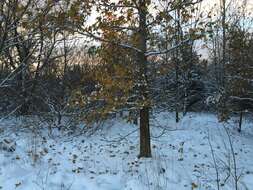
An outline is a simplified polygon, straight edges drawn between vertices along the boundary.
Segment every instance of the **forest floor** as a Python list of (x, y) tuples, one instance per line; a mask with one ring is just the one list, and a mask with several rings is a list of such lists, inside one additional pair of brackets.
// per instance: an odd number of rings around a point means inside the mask
[[(0, 171), (0, 189), (7, 190), (13, 190), (17, 189), (24, 190), (194, 190), (217, 190), (217, 171), (219, 178), (219, 185), (221, 190), (234, 190), (236, 182), (240, 190), (253, 190), (253, 123), (245, 119), (241, 134), (236, 129), (237, 124), (234, 119), (225, 124), (219, 123), (215, 115), (200, 113), (190, 113), (183, 117), (177, 125), (171, 113), (161, 113), (152, 119), (152, 158), (141, 159), (137, 158), (139, 146), (138, 130), (137, 126), (127, 123), (121, 119), (106, 121), (101, 128), (93, 134), (78, 135), (74, 134), (68, 134), (63, 131), (53, 130), (50, 136), (45, 128), (35, 132), (29, 128), (21, 118), (7, 119), (0, 122)], [(229, 136), (232, 144), (232, 152), (229, 140)]]

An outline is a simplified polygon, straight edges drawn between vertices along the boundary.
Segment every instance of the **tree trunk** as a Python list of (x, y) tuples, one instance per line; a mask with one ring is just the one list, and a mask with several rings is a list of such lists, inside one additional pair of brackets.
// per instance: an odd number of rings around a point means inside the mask
[(151, 150), (150, 135), (149, 118), (149, 108), (147, 107), (143, 107), (140, 111), (140, 152), (139, 157), (151, 157)]
[(176, 123), (180, 122), (179, 121), (179, 113), (177, 107), (176, 109)]
[[(20, 68), (20, 72), (18, 78), (18, 84), (21, 88), (21, 96), (22, 100), (20, 110), (19, 110), (21, 115), (26, 115), (28, 114), (30, 105), (28, 101), (29, 101), (28, 93), (26, 87), (26, 81), (28, 77), (27, 73), (28, 71), (29, 57), (30, 59), (29, 53), (30, 55), (29, 48), (29, 44), (25, 44), (24, 41), (25, 40), (21, 37), (20, 36), (16, 27), (15, 29), (15, 41), (19, 59)], [(14, 25), (17, 27), (16, 24)]]
[[(181, 52), (178, 52), (181, 50), (176, 49), (175, 65), (176, 83), (176, 98), (175, 96), (176, 105), (175, 109), (176, 115), (175, 114), (176, 118), (176, 123), (180, 122), (179, 121), (179, 98), (178, 100), (179, 94), (179, 65), (181, 60), (179, 59)], [(176, 38), (176, 44), (179, 44), (181, 40), (180, 27), (181, 27), (180, 22), (180, 10), (177, 10), (176, 15), (176, 22), (175, 24), (177, 25)]]
[(222, 86), (224, 90), (225, 88), (225, 78), (226, 74), (225, 72), (226, 56), (226, 0), (222, 0), (222, 57), (223, 55), (222, 60)]
[(228, 95), (226, 85), (226, 59), (226, 41), (227, 43), (226, 36), (226, 0), (222, 0), (221, 3), (222, 3), (221, 6), (222, 24), (222, 53), (221, 70), (221, 75), (220, 79), (221, 79), (220, 83), (220, 87), (219, 87), (222, 93), (223, 99), (222, 97), (220, 107), (222, 115), (225, 115), (226, 111), (227, 113), (226, 106), (226, 100)]
[(241, 132), (242, 123), (243, 115), (243, 111), (240, 112), (239, 125), (238, 132)]
[[(21, 66), (21, 71), (19, 75), (19, 78), (18, 85), (22, 86), (21, 87), (21, 96), (22, 100), (20, 109), (19, 112), (20, 110), (20, 115), (27, 115), (29, 112), (29, 102), (28, 102), (29, 100), (26, 87), (26, 77), (27, 79), (26, 74), (27, 76), (26, 69), (26, 65), (29, 63), (26, 63), (25, 66)], [(22, 65), (22, 62), (21, 63)]]
[[(176, 123), (180, 122), (179, 121), (179, 101), (178, 103), (179, 99), (178, 98), (179, 94), (179, 90), (178, 79), (179, 81), (178, 70), (179, 70), (178, 65), (179, 64), (178, 57), (176, 57), (176, 64), (175, 62), (176, 66), (175, 64), (176, 69), (175, 67), (176, 77), (176, 93), (175, 102), (176, 100), (175, 108), (176, 116), (175, 114), (176, 119)], [(176, 50), (176, 56), (178, 56), (178, 50)]]
[(148, 9), (146, 0), (140, 0), (139, 5), (139, 23), (138, 38), (139, 38), (138, 42), (139, 48), (142, 52), (138, 52), (138, 64), (140, 68), (140, 81), (141, 85), (140, 89), (141, 93), (140, 95), (143, 102), (144, 100), (143, 105), (140, 109), (140, 152), (139, 157), (151, 157), (151, 147), (150, 136), (149, 115), (149, 108), (148, 101), (149, 103), (148, 90), (148, 86), (147, 65), (148, 61), (145, 54), (147, 50), (147, 40), (148, 36), (147, 29), (147, 13)]

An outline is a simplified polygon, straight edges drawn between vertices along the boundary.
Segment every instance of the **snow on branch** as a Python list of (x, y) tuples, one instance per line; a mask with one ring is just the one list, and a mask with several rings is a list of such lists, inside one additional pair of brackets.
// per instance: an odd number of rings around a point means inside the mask
[(137, 52), (141, 52), (139, 53), (144, 52), (138, 48), (133, 46), (134, 45), (119, 42), (111, 40), (107, 40), (94, 34), (90, 32), (78, 32), (81, 34), (86, 36), (90, 38), (92, 38), (98, 41), (112, 44), (119, 46), (123, 48), (131, 49)]
[(187, 39), (178, 44), (168, 49), (167, 49), (160, 51), (150, 51), (145, 53), (146, 56), (149, 57), (147, 56), (152, 56), (164, 54), (168, 53), (179, 47), (184, 44), (190, 41), (190, 39)]

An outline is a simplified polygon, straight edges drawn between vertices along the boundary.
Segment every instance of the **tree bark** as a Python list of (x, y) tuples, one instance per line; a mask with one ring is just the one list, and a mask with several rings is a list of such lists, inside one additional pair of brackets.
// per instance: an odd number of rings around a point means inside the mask
[[(176, 83), (176, 93), (175, 102), (176, 100), (175, 108), (176, 116), (175, 114), (176, 119), (176, 123), (180, 122), (179, 121), (179, 98), (178, 100), (179, 94), (179, 65), (181, 60), (179, 58), (181, 55), (180, 49), (176, 49), (175, 65)], [(180, 11), (178, 8), (175, 14), (176, 14), (176, 24), (177, 28), (176, 35), (176, 44), (179, 44), (181, 40), (181, 34), (180, 30), (181, 26), (180, 21)]]
[(222, 0), (222, 78), (221, 76), (222, 80), (222, 86), (224, 90), (225, 88), (225, 78), (226, 74), (225, 72), (226, 56), (226, 0)]
[(243, 115), (243, 111), (240, 112), (239, 125), (238, 132), (241, 132), (242, 123)]
[(150, 134), (149, 117), (149, 108), (147, 107), (143, 107), (140, 111), (140, 152), (139, 157), (151, 157), (151, 151), (150, 138)]
[(152, 156), (151, 151), (150, 128), (149, 121), (149, 106), (147, 102), (148, 102), (148, 82), (147, 69), (147, 65), (148, 61), (146, 56), (145, 53), (147, 50), (147, 17), (147, 4), (146, 0), (141, 0), (139, 3), (139, 23), (138, 38), (139, 38), (138, 42), (139, 47), (142, 51), (138, 53), (138, 64), (140, 68), (140, 79), (141, 85), (140, 89), (141, 93), (140, 95), (143, 101), (143, 105), (140, 109), (140, 152), (139, 157), (150, 157)]

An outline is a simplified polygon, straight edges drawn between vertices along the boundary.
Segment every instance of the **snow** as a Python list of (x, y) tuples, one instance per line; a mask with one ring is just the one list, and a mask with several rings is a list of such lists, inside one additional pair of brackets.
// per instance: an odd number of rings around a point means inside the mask
[[(227, 134), (223, 126), (224, 124), (231, 137), (236, 159), (239, 189), (253, 189), (253, 130), (251, 121), (245, 120), (242, 129), (242, 133), (237, 133), (235, 120), (231, 120), (226, 124), (219, 123), (215, 115), (202, 113), (189, 113), (181, 119), (180, 123), (175, 124), (173, 113), (165, 113), (156, 114), (151, 123), (152, 129), (152, 142), (153, 158), (138, 159), (138, 130), (137, 126), (127, 123), (123, 120), (117, 119), (105, 122), (102, 127), (92, 135), (73, 135), (72, 139), (62, 132), (54, 131), (52, 135), (48, 135), (48, 131), (43, 127), (36, 136), (30, 130), (25, 128), (25, 122), (19, 119), (5, 119), (0, 124), (0, 140), (7, 139), (15, 141), (16, 145), (14, 153), (0, 149), (0, 189), (9, 190), (17, 189), (24, 190), (129, 190), (187, 190), (191, 189), (208, 190), (217, 190), (215, 169), (208, 138), (214, 150), (214, 155), (217, 162), (220, 179), (221, 189), (226, 190), (234, 189), (233, 164), (231, 151)], [(18, 125), (21, 130), (16, 130)]]

